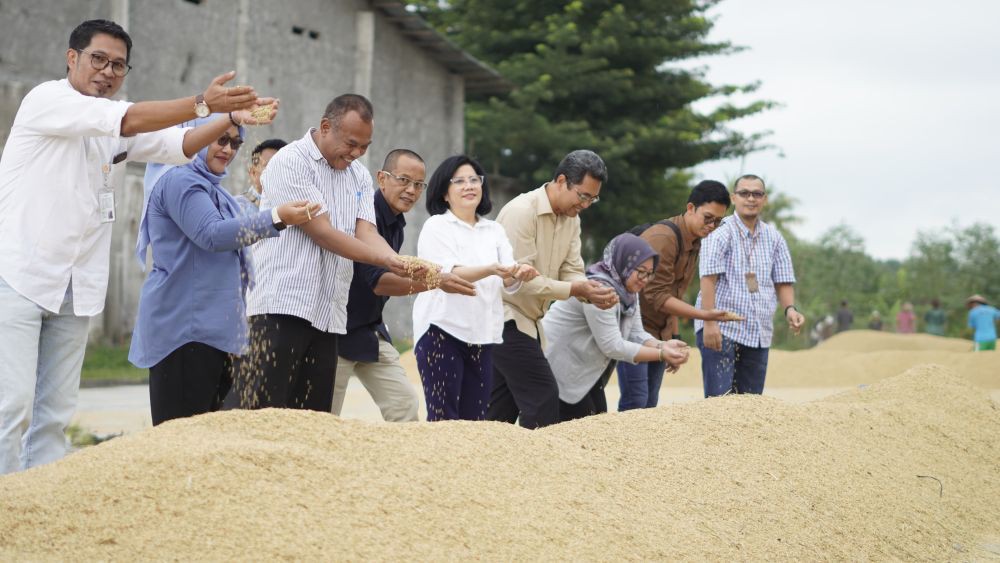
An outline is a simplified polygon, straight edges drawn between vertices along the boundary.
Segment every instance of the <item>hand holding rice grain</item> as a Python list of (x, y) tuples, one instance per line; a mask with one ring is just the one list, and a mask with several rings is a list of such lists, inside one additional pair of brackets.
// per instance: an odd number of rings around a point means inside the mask
[(401, 266), (401, 272), (391, 268), (397, 275), (421, 282), (429, 289), (437, 288), (441, 282), (440, 266), (430, 261), (413, 256), (400, 255), (395, 257)]
[(254, 126), (267, 125), (273, 122), (277, 115), (280, 102), (278, 98), (259, 98), (251, 108), (232, 112), (234, 119), (243, 126)]
[(304, 200), (299, 200), (287, 203), (279, 206), (277, 212), (279, 217), (284, 224), (288, 226), (300, 225), (309, 221), (321, 211), (322, 207), (321, 203), (315, 203)]

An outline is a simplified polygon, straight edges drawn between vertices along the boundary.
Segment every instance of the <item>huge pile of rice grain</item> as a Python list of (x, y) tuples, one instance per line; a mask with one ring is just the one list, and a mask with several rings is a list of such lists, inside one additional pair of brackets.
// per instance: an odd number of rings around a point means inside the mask
[(95, 559), (355, 559), (439, 560), (476, 558), (497, 560), (694, 559), (977, 559), (1000, 551), (1000, 415), (996, 404), (946, 368), (922, 366), (872, 386), (813, 403), (792, 405), (764, 396), (733, 396), (637, 412), (601, 415), (532, 432), (501, 423), (443, 423), (371, 424), (300, 411), (223, 412), (174, 422), (78, 452), (57, 463), (0, 479), (0, 560)]

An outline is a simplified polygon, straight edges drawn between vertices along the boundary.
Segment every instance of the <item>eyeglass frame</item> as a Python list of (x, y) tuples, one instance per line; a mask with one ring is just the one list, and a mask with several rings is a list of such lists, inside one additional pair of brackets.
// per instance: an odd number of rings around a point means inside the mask
[(744, 199), (764, 199), (767, 195), (766, 191), (762, 190), (758, 191), (754, 190), (737, 190), (732, 193)]
[[(485, 176), (481, 175), (475, 175), (475, 176), (451, 178), (449, 181), (449, 184), (453, 184), (463, 189), (467, 186), (474, 188), (478, 187), (482, 187), (485, 183)], [(474, 184), (469, 180), (478, 179), (479, 181), (478, 185)]]
[(637, 268), (632, 271), (636, 274), (637, 281), (648, 281), (652, 279), (655, 275), (655, 269), (645, 270), (641, 270)]
[(398, 176), (386, 170), (379, 170), (378, 172), (384, 173), (403, 185), (403, 189), (408, 188), (412, 185), (416, 191), (421, 192), (428, 187), (428, 183), (425, 181), (417, 181), (409, 178)]
[(577, 196), (580, 203), (586, 203), (591, 205), (595, 204), (600, 201), (600, 196), (590, 196), (579, 192), (578, 187), (580, 186), (573, 185), (569, 185), (569, 189), (575, 190)]
[(238, 136), (234, 137), (227, 132), (226, 132), (213, 142), (221, 147), (225, 147), (228, 144), (231, 149), (235, 152), (239, 150), (239, 148), (246, 142), (243, 138)]
[[(102, 71), (110, 65), (111, 66), (113, 75), (118, 78), (124, 78), (134, 68), (126, 62), (111, 60), (106, 54), (96, 53), (82, 49), (73, 49), (82, 54), (87, 54), (90, 58), (91, 65), (94, 70)], [(123, 65), (125, 68), (125, 72), (119, 75), (115, 70), (115, 65)], [(95, 62), (95, 57), (103, 58), (106, 61), (104, 65), (99, 66), (97, 62)]]

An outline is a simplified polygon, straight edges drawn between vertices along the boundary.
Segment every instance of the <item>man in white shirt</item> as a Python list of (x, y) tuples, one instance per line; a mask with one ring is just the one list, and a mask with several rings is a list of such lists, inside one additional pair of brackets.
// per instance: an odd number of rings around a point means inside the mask
[(112, 100), (128, 73), (131, 39), (119, 25), (105, 20), (89, 20), (79, 25), (70, 35), (66, 79), (42, 83), (30, 91), (21, 103), (0, 161), (0, 319), (0, 454), (0, 475), (57, 460), (66, 453), (65, 431), (75, 409), (81, 369), (86, 346), (89, 318), (102, 312), (109, 276), (111, 229), (115, 216), (115, 190), (121, 186), (127, 160), (182, 164), (225, 132), (232, 120), (251, 120), (247, 110), (193, 129), (176, 129), (171, 126), (211, 112), (233, 112), (271, 101), (258, 99), (252, 87), (224, 87), (236, 74), (231, 72), (217, 77), (202, 94), (174, 100), (132, 103)]
[(374, 110), (369, 100), (357, 94), (344, 94), (331, 101), (318, 125), (274, 154), (262, 176), (262, 207), (272, 207), (302, 198), (323, 203), (322, 210), (309, 221), (277, 237), (260, 241), (254, 245), (255, 282), (247, 297), (247, 313), (250, 324), (250, 350), (230, 392), (239, 400), (227, 399), (227, 404), (237, 403), (244, 408), (297, 408), (327, 412), (331, 411), (338, 354), (338, 336), (346, 333), (348, 299), (355, 261), (379, 266), (401, 277), (419, 277), (423, 270), (408, 272), (404, 263), (376, 230), (373, 178), (360, 160), (372, 142)]

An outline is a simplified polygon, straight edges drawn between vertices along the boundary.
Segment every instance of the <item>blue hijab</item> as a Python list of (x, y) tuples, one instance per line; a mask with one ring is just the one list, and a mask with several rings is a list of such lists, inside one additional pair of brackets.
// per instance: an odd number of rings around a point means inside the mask
[(601, 282), (615, 289), (623, 311), (627, 316), (634, 313), (638, 294), (634, 292), (629, 292), (625, 285), (627, 279), (635, 269), (649, 258), (653, 258), (653, 268), (655, 272), (659, 256), (646, 241), (636, 235), (625, 233), (613, 238), (604, 249), (602, 260), (588, 267), (586, 271), (587, 278)]
[[(144, 180), (144, 200), (135, 252), (136, 258), (145, 271), (146, 252), (151, 240), (148, 224), (148, 209), (149, 199), (154, 189), (159, 185), (161, 190), (184, 189), (194, 185), (206, 187), (209, 194), (224, 219), (233, 219), (241, 216), (241, 208), (237, 201), (220, 183), (228, 175), (225, 169), (222, 174), (216, 174), (210, 170), (207, 164), (208, 145), (200, 150), (191, 162), (182, 166), (155, 164), (147, 164)], [(244, 293), (248, 289), (252, 276), (251, 266), (245, 254), (245, 249), (241, 248), (238, 252), (241, 268)], [(205, 118), (200, 118), (183, 123), (178, 127), (196, 127), (207, 123), (225, 114), (216, 114)], [(241, 138), (245, 135), (245, 127), (239, 126), (238, 130)]]

